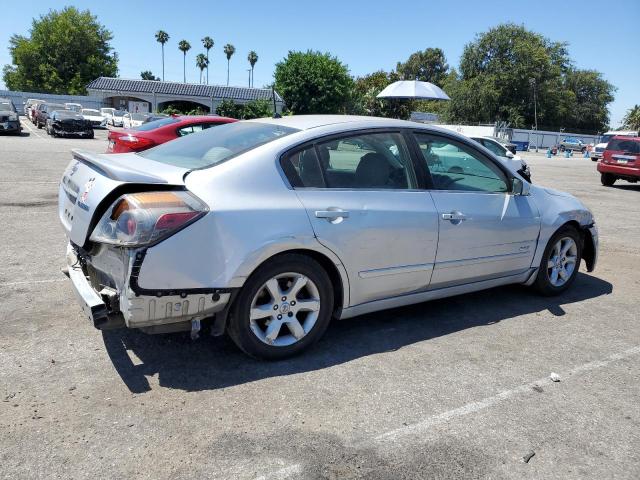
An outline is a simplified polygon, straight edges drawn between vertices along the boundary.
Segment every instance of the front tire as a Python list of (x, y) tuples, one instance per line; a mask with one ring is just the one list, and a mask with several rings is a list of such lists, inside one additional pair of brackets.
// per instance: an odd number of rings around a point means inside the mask
[(563, 226), (550, 239), (544, 252), (534, 286), (542, 295), (549, 296), (559, 295), (569, 288), (575, 280), (580, 266), (582, 251), (582, 239), (579, 232), (573, 226)]
[(334, 297), (333, 288), (328, 275), (321, 265), (307, 256), (296, 254), (286, 254), (275, 258), (261, 266), (250, 276), (234, 302), (227, 332), (239, 348), (252, 357), (263, 359), (282, 359), (299, 353), (321, 338), (328, 326), (332, 314)]
[(608, 187), (613, 186), (616, 180), (615, 176), (609, 173), (602, 173), (601, 176), (601, 182), (603, 186), (607, 186)]

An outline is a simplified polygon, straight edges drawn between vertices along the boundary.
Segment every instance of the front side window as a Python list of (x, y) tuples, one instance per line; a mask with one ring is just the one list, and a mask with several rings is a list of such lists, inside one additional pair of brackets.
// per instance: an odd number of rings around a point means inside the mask
[(498, 166), (478, 152), (463, 144), (452, 140), (427, 134), (416, 133), (415, 136), (424, 160), (429, 168), (435, 189), (444, 190), (494, 193), (509, 192), (507, 177)]
[(493, 153), (498, 156), (505, 156), (506, 154), (506, 148), (493, 141), (484, 139), (483, 144), (487, 149)]
[(416, 181), (409, 154), (401, 134), (397, 133), (372, 133), (320, 142), (313, 146), (289, 155), (283, 159), (283, 168), (293, 186), (299, 187), (358, 189), (416, 189)]

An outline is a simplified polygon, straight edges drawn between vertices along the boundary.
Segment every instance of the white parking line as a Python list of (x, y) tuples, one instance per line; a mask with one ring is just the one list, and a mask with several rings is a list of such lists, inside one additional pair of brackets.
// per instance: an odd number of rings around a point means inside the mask
[[(373, 446), (393, 442), (404, 437), (422, 434), (433, 427), (463, 416), (483, 410), (496, 405), (505, 400), (520, 395), (535, 395), (533, 388), (537, 386), (549, 385), (554, 382), (547, 376), (499, 393), (445, 412), (428, 417), (416, 423), (398, 428), (378, 435), (371, 439), (366, 439), (357, 445), (362, 447)], [(640, 345), (619, 353), (613, 354), (601, 360), (593, 361), (577, 366), (570, 370), (559, 374), (563, 382), (569, 381), (571, 376), (603, 368), (614, 362), (636, 355), (640, 354)], [(284, 479), (299, 476), (303, 468), (302, 464), (293, 464), (286, 467), (275, 470), (256, 478), (256, 480), (269, 479)]]
[(23, 120), (21, 116), (20, 118), (21, 124), (29, 130), (29, 132), (33, 134), (42, 139), (45, 138), (37, 131), (38, 129), (37, 128), (33, 129), (31, 125), (28, 124), (29, 120), (25, 118), (23, 122)]

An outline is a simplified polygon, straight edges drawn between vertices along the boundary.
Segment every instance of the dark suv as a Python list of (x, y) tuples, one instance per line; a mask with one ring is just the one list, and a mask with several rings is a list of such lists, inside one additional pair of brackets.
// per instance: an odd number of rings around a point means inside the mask
[(20, 134), (21, 132), (21, 127), (16, 108), (11, 100), (4, 98), (0, 98), (0, 133), (6, 133), (4, 132)]
[(38, 105), (38, 107), (35, 113), (34, 120), (35, 125), (39, 128), (42, 128), (46, 126), (47, 120), (52, 112), (56, 110), (65, 110), (65, 105), (59, 104), (49, 103), (45, 102)]
[(603, 154), (603, 158), (597, 165), (597, 169), (601, 174), (601, 183), (605, 186), (612, 186), (617, 179), (622, 179), (634, 183), (640, 180), (640, 137), (618, 136), (614, 136), (609, 142)]

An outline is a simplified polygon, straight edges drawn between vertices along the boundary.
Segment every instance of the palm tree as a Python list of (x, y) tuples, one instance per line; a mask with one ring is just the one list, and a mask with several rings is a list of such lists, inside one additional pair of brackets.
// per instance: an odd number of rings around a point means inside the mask
[(633, 130), (640, 130), (640, 105), (636, 105), (629, 109), (624, 117), (623, 122), (624, 127)]
[(183, 52), (183, 80), (185, 84), (186, 82), (186, 55), (187, 51), (191, 49), (191, 46), (188, 41), (184, 40), (181, 40), (178, 45), (179, 50)]
[(164, 82), (164, 47), (165, 43), (167, 43), (170, 37), (168, 33), (162, 30), (160, 30), (156, 32), (155, 37), (157, 42), (161, 43), (162, 47), (162, 79)]
[(209, 51), (214, 45), (214, 41), (211, 37), (207, 36), (206, 36), (201, 40), (206, 51), (207, 69), (206, 82), (208, 85), (208, 75), (209, 55)]
[(196, 56), (196, 65), (200, 70), (200, 83), (202, 83), (202, 78), (204, 69), (207, 68), (209, 62), (205, 54), (201, 53)]
[(235, 47), (231, 44), (226, 44), (224, 47), (224, 52), (226, 56), (228, 61), (227, 78), (227, 87), (229, 84), (229, 76), (230, 60), (232, 56), (235, 52)]
[(254, 67), (257, 62), (259, 57), (255, 51), (250, 51), (247, 58), (250, 64), (251, 68), (251, 85), (253, 88), (253, 81)]

